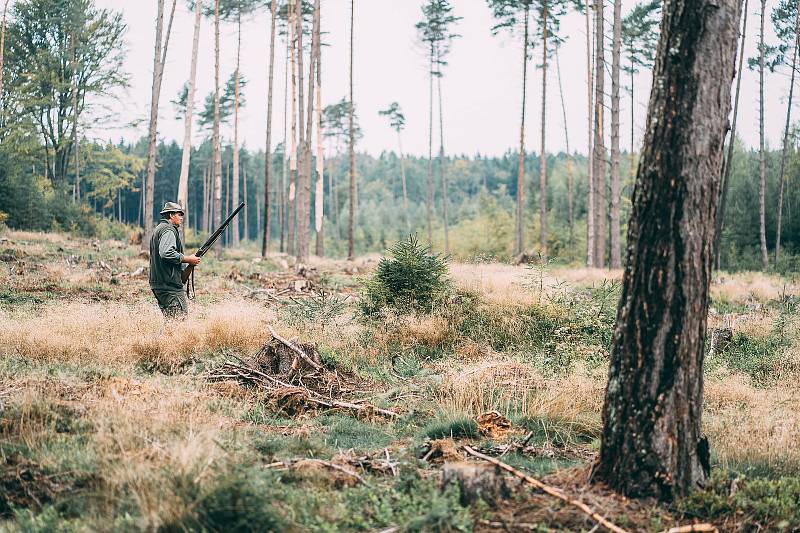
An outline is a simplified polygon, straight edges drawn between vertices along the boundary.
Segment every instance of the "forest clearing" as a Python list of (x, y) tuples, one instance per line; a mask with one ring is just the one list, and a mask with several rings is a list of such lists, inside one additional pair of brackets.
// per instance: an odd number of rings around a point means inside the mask
[[(349, 262), (315, 258), (298, 274), (291, 258), (278, 256), (264, 261), (253, 247), (225, 251), (202, 265), (188, 321), (166, 325), (150, 294), (138, 247), (119, 241), (96, 241), (55, 234), (5, 231), (0, 240), (0, 356), (1, 447), (0, 511), (10, 531), (242, 530), (305, 531), (473, 531), (590, 530), (596, 523), (578, 510), (498, 472), (464, 452), (464, 445), (500, 460), (559, 489), (628, 531), (660, 531), (690, 523), (709, 523), (723, 531), (800, 528), (797, 502), (800, 495), (800, 392), (795, 385), (800, 374), (799, 283), (776, 275), (718, 273), (713, 282), (702, 428), (710, 440), (714, 474), (707, 488), (672, 506), (626, 499), (586, 481), (597, 454), (608, 356), (621, 271), (476, 263), (450, 265), (451, 293), (427, 314), (396, 315), (382, 323), (365, 319), (357, 303), (366, 281), (374, 278), (378, 260), (372, 256)], [(294, 389), (266, 387), (246, 371), (238, 375), (225, 368), (226, 361), (245, 367), (258, 364), (259, 349), (273, 342), (270, 327), (284, 340), (313, 348), (324, 373), (338, 379), (320, 384), (314, 369), (303, 365)], [(358, 404), (358, 409), (310, 403), (315, 398)], [(284, 368), (280, 380), (294, 379)]]

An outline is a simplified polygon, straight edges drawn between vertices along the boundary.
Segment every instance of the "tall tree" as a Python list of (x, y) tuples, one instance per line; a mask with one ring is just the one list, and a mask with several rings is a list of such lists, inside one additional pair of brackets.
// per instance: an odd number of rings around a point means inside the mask
[(522, 27), (522, 88), (519, 143), (516, 188), (516, 203), (514, 241), (514, 253), (519, 256), (524, 250), (524, 229), (525, 155), (525, 126), (527, 83), (527, 68), (530, 57), (528, 49), (534, 45), (530, 41), (529, 23), (531, 6), (534, 0), (487, 0), (495, 18), (499, 21), (492, 29), (494, 36), (502, 30), (517, 31)]
[(701, 434), (704, 347), (711, 275), (712, 245), (722, 150), (731, 102), (730, 95), (740, 8), (738, 0), (677, 0), (664, 4), (664, 18), (656, 58), (645, 139), (633, 195), (633, 210), (628, 229), (627, 259), (612, 346), (603, 417), (602, 447), (594, 475), (616, 490), (633, 497), (653, 496), (667, 500), (687, 494), (707, 480), (710, 460), (708, 442)]
[(272, 169), (272, 115), (274, 72), (277, 0), (270, 0), (270, 40), (269, 63), (267, 107), (267, 116), (266, 137), (265, 160), (264, 195), (264, 211), (263, 234), (261, 251), (262, 257), (266, 258), (269, 252), (270, 230), (270, 192)]
[(415, 25), (420, 41), (425, 44), (429, 63), (429, 150), (428, 173), (428, 227), (429, 241), (432, 241), (433, 180), (433, 154), (432, 150), (433, 142), (433, 80), (437, 79), (439, 83), (440, 137), (439, 165), (442, 188), (442, 201), (445, 238), (445, 250), (449, 249), (448, 234), (447, 205), (448, 200), (446, 176), (444, 166), (443, 120), (442, 115), (441, 80), (443, 73), (443, 67), (447, 64), (444, 58), (448, 54), (452, 40), (458, 36), (449, 29), (462, 18), (452, 14), (453, 8), (448, 0), (426, 0), (422, 7), (423, 19)]
[(324, 255), (324, 228), (323, 224), (324, 214), (324, 154), (322, 128), (322, 108), (321, 91), (322, 79), (321, 68), (322, 64), (321, 43), (321, 5), (320, 0), (316, 0), (315, 5), (314, 47), (313, 52), (316, 65), (316, 74), (315, 97), (316, 104), (315, 115), (316, 143), (316, 166), (317, 180), (315, 190), (315, 227), (316, 237), (315, 254), (320, 257)]
[(742, 15), (742, 25), (738, 65), (736, 77), (736, 88), (735, 92), (732, 122), (729, 138), (727, 155), (724, 161), (721, 181), (719, 206), (715, 226), (714, 249), (714, 263), (716, 268), (720, 269), (721, 251), (721, 243), (728, 193), (730, 186), (734, 150), (736, 138), (739, 99), (744, 59), (744, 51), (746, 42), (748, 13), (748, 0), (745, 0)]
[[(215, 229), (221, 225), (222, 219), (222, 164), (221, 160), (220, 117), (220, 0), (214, 0), (214, 28), (215, 42), (214, 47), (215, 61), (213, 109), (213, 132), (212, 137), (213, 149), (213, 225)], [(217, 254), (219, 254), (221, 249), (217, 247)]]
[(558, 51), (560, 47), (558, 45), (555, 50), (557, 73), (557, 78), (563, 119), (565, 140), (566, 152), (567, 190), (568, 220), (569, 234), (569, 244), (571, 248), (574, 241), (574, 191), (573, 162), (569, 140), (567, 116), (561, 77), (559, 56)]
[[(310, 126), (312, 117), (311, 108), (313, 104), (313, 87), (314, 81), (313, 72), (314, 60), (309, 61), (308, 91), (309, 105), (309, 111), (305, 116), (304, 104), (303, 43), (303, 29), (302, 0), (295, 0), (296, 19), (297, 23), (296, 32), (297, 37), (298, 87), (298, 140), (300, 148), (297, 194), (297, 252), (296, 257), (299, 263), (307, 261), (309, 244), (309, 219), (310, 197), (310, 155), (309, 144), (311, 131), (308, 125), (303, 125), (304, 117), (308, 118)], [(313, 49), (313, 37), (310, 49)]]
[(766, 12), (766, 0), (761, 0), (758, 67), (759, 73), (759, 189), (759, 237), (762, 265), (765, 270), (769, 267), (769, 263), (766, 239), (765, 204), (766, 174), (765, 130), (764, 125), (764, 76), (766, 49), (764, 38), (764, 31)]
[(401, 132), (405, 127), (406, 120), (399, 103), (395, 101), (391, 103), (386, 110), (379, 111), (379, 114), (388, 118), (391, 127), (397, 133), (401, 174), (404, 220), (407, 231), (410, 231), (410, 223), (408, 209), (408, 197), (406, 171)]
[(606, 188), (605, 169), (606, 159), (604, 138), (605, 82), (605, 74), (606, 66), (604, 58), (605, 45), (604, 22), (604, 0), (594, 0), (595, 28), (595, 73), (594, 86), (595, 90), (594, 105), (593, 160), (594, 214), (594, 266), (601, 268), (605, 266), (606, 248), (605, 230), (606, 226)]
[[(798, 49), (800, 45), (800, 11), (796, 0), (784, 0), (773, 10), (772, 20), (781, 43), (778, 47), (779, 56), (778, 62), (785, 62), (785, 55), (792, 43), (792, 52), (790, 82), (788, 97), (779, 174), (779, 189), (777, 207), (775, 253), (775, 263), (777, 267), (780, 256), (782, 222), (785, 181), (785, 167), (789, 144), (789, 136), (795, 79), (797, 65)], [(794, 19), (793, 29), (788, 22)]]
[(585, 0), (584, 12), (585, 16), (587, 74), (587, 260), (586, 264), (590, 267), (595, 267), (595, 211), (593, 144), (593, 99), (592, 90), (594, 86), (591, 20), (591, 0)]
[(123, 42), (126, 29), (121, 14), (97, 8), (92, 0), (74, 0), (65, 4), (62, 0), (29, 0), (15, 3), (11, 8), (12, 22), (6, 27), (3, 58), (3, 99), (4, 125), (30, 121), (41, 136), (45, 150), (44, 173), (58, 190), (66, 190), (71, 159), (77, 134), (74, 130), (78, 123), (76, 118), (88, 113), (98, 120), (102, 119), (97, 103), (103, 97), (113, 96), (116, 89), (127, 85), (127, 76), (124, 69), (125, 53)]
[(147, 170), (145, 190), (145, 211), (144, 218), (145, 222), (144, 235), (142, 242), (143, 249), (147, 249), (154, 225), (153, 213), (154, 190), (156, 163), (157, 119), (162, 79), (173, 19), (177, 0), (173, 0), (170, 16), (165, 36), (162, 44), (162, 37), (164, 17), (164, 0), (158, 0), (156, 27), (156, 41), (154, 55), (153, 77), (151, 95), (150, 121), (149, 125)]
[(191, 146), (192, 124), (194, 109), (199, 41), (203, 4), (202, 0), (195, 0), (195, 19), (190, 72), (187, 89), (186, 112), (184, 118), (184, 134), (180, 176), (179, 177), (177, 200), (186, 210), (183, 224), (180, 228), (182, 237), (189, 222), (188, 189), (189, 169)]
[(610, 268), (621, 268), (620, 217), (620, 82), (621, 58), (621, 26), (622, 22), (621, 11), (622, 0), (614, 0), (612, 40), (612, 72), (611, 79), (612, 83), (611, 104), (611, 142), (610, 153), (611, 157), (610, 182)]
[(355, 222), (356, 196), (355, 141), (354, 114), (354, 96), (353, 69), (354, 33), (354, 0), (350, 1), (350, 38), (349, 61), (349, 106), (348, 110), (349, 164), (349, 181), (350, 185), (349, 204), (348, 237), (348, 260), (355, 260), (355, 254), (354, 240)]
[[(5, 43), (6, 26), (8, 5), (10, 0), (5, 0), (4, 2), (2, 18), (2, 22), (0, 22), (0, 101), (4, 100), (3, 85), (3, 76), (4, 70), (3, 65), (4, 61)], [(4, 108), (4, 102), (0, 104), (0, 109)]]

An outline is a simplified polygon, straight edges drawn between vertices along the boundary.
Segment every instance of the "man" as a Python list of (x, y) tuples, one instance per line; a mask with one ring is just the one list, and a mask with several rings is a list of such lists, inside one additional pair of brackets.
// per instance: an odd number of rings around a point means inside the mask
[(179, 204), (168, 201), (160, 212), (162, 218), (154, 230), (150, 242), (150, 268), (149, 283), (161, 310), (166, 318), (177, 319), (184, 319), (188, 311), (187, 298), (183, 291), (183, 286), (181, 280), (181, 272), (187, 264), (195, 266), (200, 263), (200, 258), (193, 255), (184, 255), (178, 229), (184, 219), (184, 210)]

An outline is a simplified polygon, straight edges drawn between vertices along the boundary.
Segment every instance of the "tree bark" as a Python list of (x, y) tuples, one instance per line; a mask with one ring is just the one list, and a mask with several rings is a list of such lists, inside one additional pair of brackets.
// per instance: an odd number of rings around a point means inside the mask
[[(439, 111), (440, 141), (439, 154), (439, 167), (442, 192), (442, 202), (444, 233), (444, 248), (445, 254), (449, 254), (449, 232), (448, 209), (448, 201), (449, 199), (447, 177), (445, 167), (444, 147), (443, 136), (443, 104), (441, 84), (441, 80), (442, 76), (440, 72), (437, 78), (437, 84)], [(441, 64), (440, 60), (436, 63)]]
[(539, 235), (540, 252), (543, 258), (547, 258), (547, 229), (546, 190), (547, 168), (545, 144), (546, 138), (546, 99), (547, 77), (547, 45), (548, 33), (547, 22), (548, 12), (546, 2), (543, 2), (542, 21), (543, 42), (542, 61), (542, 86), (541, 119), (540, 172), (540, 196), (539, 200), (540, 222), (540, 237)]
[(4, 111), (5, 105), (3, 78), (4, 68), (4, 59), (5, 37), (8, 4), (10, 0), (5, 0), (3, 10), (2, 21), (0, 24), (0, 111)]
[(403, 206), (404, 218), (407, 232), (411, 232), (411, 226), (408, 208), (408, 203), (407, 184), (404, 154), (400, 129), (397, 130), (400, 161), (403, 198)]
[(766, 0), (761, 0), (760, 34), (759, 49), (759, 134), (760, 136), (759, 155), (759, 238), (762, 264), (762, 268), (766, 270), (769, 266), (768, 254), (766, 240), (765, 207), (766, 172), (765, 165), (766, 152), (765, 147), (764, 114), (764, 69), (765, 57), (764, 26), (766, 11)]
[[(214, 0), (214, 23), (215, 45), (215, 86), (214, 99), (213, 150), (214, 200), (212, 204), (213, 220), (213, 225), (214, 229), (220, 226), (222, 221), (222, 171), (221, 152), (220, 129), (220, 35), (219, 28), (220, 24), (219, 7), (219, 0)], [(219, 256), (222, 248), (217, 246), (216, 251), (217, 256)]]
[(286, 246), (288, 227), (288, 217), (289, 211), (287, 187), (287, 174), (289, 174), (289, 180), (291, 180), (289, 165), (289, 160), (290, 156), (288, 151), (289, 147), (288, 138), (288, 110), (291, 45), (291, 41), (287, 34), (284, 67), (284, 109), (283, 116), (284, 120), (283, 137), (283, 149), (282, 168), (279, 204), (280, 206), (280, 238), (279, 251), (283, 254), (286, 250)]
[(173, 0), (170, 18), (168, 24), (166, 35), (162, 44), (163, 21), (164, 15), (164, 0), (159, 0), (156, 24), (156, 42), (154, 54), (154, 68), (151, 95), (151, 105), (148, 144), (147, 177), (145, 192), (145, 211), (144, 215), (145, 229), (142, 245), (143, 249), (148, 249), (150, 239), (154, 225), (153, 214), (154, 189), (156, 162), (157, 124), (161, 84), (163, 77), (163, 71), (177, 0)]
[[(240, 178), (239, 157), (239, 109), (240, 87), (240, 67), (241, 45), (241, 6), (239, 5), (237, 11), (237, 44), (236, 67), (234, 75), (234, 141), (232, 159), (233, 157), (233, 169), (231, 195), (231, 206), (238, 206), (239, 198), (239, 182)], [(230, 224), (231, 232), (231, 245), (238, 248), (240, 239), (239, 231), (240, 217), (238, 217)]]
[(717, 269), (721, 269), (721, 243), (730, 179), (732, 168), (738, 113), (739, 99), (743, 67), (744, 63), (744, 52), (748, 14), (748, 0), (744, 0), (744, 6), (742, 14), (743, 22), (742, 26), (740, 50), (738, 65), (736, 86), (732, 122), (728, 147), (727, 156), (724, 160), (720, 198), (720, 203), (716, 219), (715, 230), (714, 250), (715, 258), (715, 265)]
[(354, 0), (351, 0), (350, 21), (350, 45), (349, 68), (349, 90), (350, 94), (349, 111), (349, 166), (350, 185), (348, 235), (348, 260), (355, 260), (354, 237), (356, 198), (355, 138), (354, 123), (353, 51), (354, 51)]
[(184, 207), (186, 215), (180, 229), (183, 242), (185, 242), (185, 229), (188, 225), (188, 186), (193, 114), (196, 85), (197, 65), (203, 1), (196, 0), (192, 53), (188, 89), (186, 113), (184, 119), (184, 134), (180, 176), (179, 177), (177, 201)]
[(593, 70), (591, 19), (591, 7), (590, 0), (585, 0), (585, 19), (587, 74), (587, 257), (586, 264), (590, 267), (595, 267), (595, 229), (594, 224), (595, 220), (594, 209), (595, 204), (594, 193), (594, 178), (593, 171), (594, 167), (593, 154), (593, 101), (592, 92), (594, 83)]
[(524, 3), (523, 36), (522, 89), (521, 114), (518, 160), (518, 171), (516, 189), (515, 236), (514, 254), (518, 255), (522, 254), (524, 250), (524, 185), (525, 153), (525, 126), (528, 52), (529, 30), (529, 19), (530, 3)]
[(627, 260), (613, 341), (603, 417), (603, 428), (600, 456), (593, 475), (629, 497), (655, 497), (669, 501), (705, 484), (709, 470), (709, 443), (701, 434), (703, 391), (703, 365), (712, 260), (712, 243), (723, 145), (731, 103), (730, 95), (739, 17), (739, 0), (674, 0), (665, 4), (661, 33), (656, 57), (645, 139), (633, 195), (633, 209), (628, 231)]
[(434, 200), (433, 174), (433, 157), (432, 153), (433, 133), (433, 86), (434, 52), (433, 43), (430, 43), (430, 50), (429, 73), (429, 147), (427, 171), (427, 196), (426, 209), (427, 219), (428, 245), (432, 247), (433, 202)]
[(594, 158), (593, 179), (595, 203), (594, 210), (594, 228), (595, 232), (594, 241), (595, 246), (594, 255), (594, 266), (601, 268), (605, 267), (606, 247), (606, 237), (605, 233), (606, 225), (605, 156), (604, 133), (604, 80), (605, 72), (604, 49), (604, 5), (602, 0), (595, 0), (595, 91)]
[(777, 211), (775, 253), (775, 265), (777, 267), (780, 256), (781, 237), (783, 206), (784, 189), (785, 183), (785, 166), (789, 143), (789, 134), (794, 83), (795, 78), (798, 49), (800, 45), (800, 6), (796, 6), (795, 35), (795, 43), (792, 60), (791, 77), (788, 99), (782, 151), (779, 176), (779, 189)]
[(295, 34), (294, 3), (290, 0), (289, 5), (289, 26), (288, 31), (290, 44), (291, 82), (291, 148), (289, 166), (290, 164), (290, 176), (288, 200), (288, 219), (287, 224), (288, 228), (286, 252), (290, 255), (294, 255), (295, 249), (296, 204), (296, 185), (298, 172), (297, 149), (297, 121), (297, 63), (296, 59), (297, 49)]
[(610, 235), (610, 266), (615, 269), (621, 267), (621, 247), (620, 240), (621, 236), (620, 221), (620, 83), (621, 57), (621, 0), (614, 0), (612, 57), (611, 132), (611, 166)]
[(320, 0), (315, 1), (315, 43), (314, 52), (316, 64), (316, 81), (315, 94), (316, 104), (315, 117), (316, 139), (316, 165), (317, 179), (315, 191), (315, 225), (316, 239), (315, 254), (319, 257), (324, 256), (324, 155), (322, 130), (321, 71), (321, 9)]
[[(299, 105), (298, 136), (301, 153), (300, 158), (300, 169), (298, 175), (297, 208), (297, 251), (296, 258), (298, 262), (307, 262), (309, 252), (310, 180), (310, 141), (311, 135), (310, 126), (312, 122), (313, 92), (314, 78), (313, 73), (314, 63), (312, 58), (309, 62), (308, 91), (308, 113), (304, 115), (304, 103), (305, 105), (303, 66), (303, 25), (302, 0), (296, 0), (298, 53), (298, 99)], [(313, 50), (313, 34), (310, 49)], [(307, 117), (308, 124), (304, 126), (304, 121)], [(313, 57), (313, 52), (309, 55)]]
[(274, 55), (276, 27), (277, 0), (271, 0), (271, 6), (270, 47), (268, 89), (267, 104), (267, 118), (265, 160), (264, 219), (262, 246), (261, 248), (262, 257), (266, 258), (269, 252), (270, 230), (270, 191), (272, 168), (272, 147), (271, 143), (272, 127), (272, 111), (274, 76)]
[(565, 102), (560, 72), (559, 48), (557, 45), (555, 49), (557, 72), (557, 76), (564, 127), (566, 152), (567, 188), (568, 221), (569, 233), (569, 244), (571, 249), (574, 242), (574, 190), (573, 161), (569, 141), (568, 127)]

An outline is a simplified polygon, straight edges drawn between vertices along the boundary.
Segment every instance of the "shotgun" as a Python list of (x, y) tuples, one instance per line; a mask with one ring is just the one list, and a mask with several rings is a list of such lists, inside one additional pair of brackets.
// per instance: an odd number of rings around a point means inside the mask
[[(194, 255), (201, 258), (213, 245), (222, 234), (233, 219), (245, 206), (245, 202), (242, 202), (210, 236), (197, 251)], [(181, 273), (181, 282), (186, 285), (187, 298), (190, 293), (190, 284), (192, 288), (192, 294), (194, 291), (193, 275), (195, 266), (193, 265), (188, 265)]]

